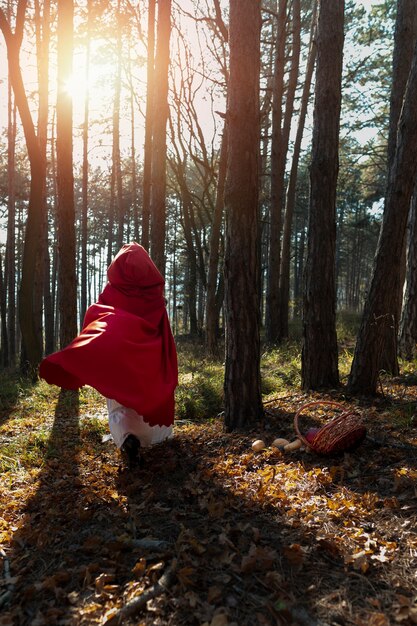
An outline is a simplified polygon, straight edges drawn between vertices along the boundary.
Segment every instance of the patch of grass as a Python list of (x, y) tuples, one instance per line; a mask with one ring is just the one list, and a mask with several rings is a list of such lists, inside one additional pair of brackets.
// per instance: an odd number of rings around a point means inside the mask
[(176, 411), (178, 419), (183, 419), (196, 420), (215, 417), (223, 408), (223, 366), (220, 364), (202, 362), (198, 372), (185, 372), (180, 370), (179, 381), (179, 385), (176, 392)]
[(339, 375), (341, 382), (346, 382), (349, 375), (353, 358), (353, 349), (350, 350), (346, 348), (339, 351), (339, 357), (338, 361), (339, 371)]
[[(210, 360), (202, 357), (202, 347), (183, 343), (178, 349), (179, 361), (179, 385), (176, 392), (176, 412), (179, 419), (197, 420), (213, 418), (223, 410), (223, 390), (224, 364), (219, 360)], [(288, 342), (277, 348), (269, 348), (262, 354), (261, 361), (262, 393), (264, 400), (277, 394), (284, 393), (289, 387), (294, 388), (300, 385), (301, 360), (299, 345), (295, 342)]]
[(339, 346), (346, 346), (353, 347), (356, 340), (356, 337), (360, 326), (361, 316), (359, 313), (350, 311), (338, 311), (336, 318), (336, 329)]
[(41, 429), (27, 434), (25, 433), (17, 435), (13, 440), (3, 444), (0, 451), (0, 468), (4, 471), (9, 471), (21, 466), (29, 468), (42, 466), (46, 458), (50, 458), (56, 456), (56, 452), (49, 444), (50, 433), (49, 429)]
[(88, 417), (84, 418), (81, 414), (80, 427), (80, 438), (82, 442), (92, 444), (95, 449), (101, 446), (103, 436), (108, 434), (109, 432), (107, 420), (96, 417)]
[(294, 342), (287, 342), (278, 347), (270, 348), (263, 353), (261, 359), (262, 389), (264, 395), (268, 396), (284, 392), (289, 388), (293, 388), (299, 386), (301, 382), (301, 357), (299, 345)]
[(6, 370), (0, 371), (0, 412), (4, 411), (8, 411), (14, 407), (18, 401), (28, 396), (32, 393), (34, 387), (34, 383), (27, 379), (22, 378), (16, 373), (11, 373)]
[(397, 429), (401, 431), (407, 430), (416, 426), (417, 424), (417, 402), (411, 402), (409, 403), (405, 403), (401, 406), (395, 407), (390, 411), (390, 417), (393, 426)]
[(204, 356), (204, 348), (200, 343), (182, 342), (178, 344), (179, 384), (176, 391), (176, 415), (178, 419), (198, 420), (212, 418), (223, 410), (223, 388), (224, 364), (219, 360), (209, 358)]

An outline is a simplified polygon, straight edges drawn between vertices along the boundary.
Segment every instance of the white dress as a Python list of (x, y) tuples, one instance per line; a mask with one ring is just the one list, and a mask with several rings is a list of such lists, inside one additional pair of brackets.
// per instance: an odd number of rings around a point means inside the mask
[(145, 422), (142, 416), (137, 413), (134, 409), (127, 408), (112, 399), (107, 399), (108, 417), (110, 431), (117, 446), (120, 448), (128, 435), (131, 434), (138, 438), (142, 447), (147, 447), (161, 442), (173, 436), (173, 426), (162, 426), (156, 425), (152, 426)]

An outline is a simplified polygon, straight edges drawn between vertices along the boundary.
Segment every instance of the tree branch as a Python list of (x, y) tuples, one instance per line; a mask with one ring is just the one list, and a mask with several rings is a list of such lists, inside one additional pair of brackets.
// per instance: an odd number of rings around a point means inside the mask
[(145, 607), (148, 601), (164, 593), (173, 583), (177, 566), (177, 560), (174, 558), (172, 562), (158, 581), (149, 589), (143, 593), (137, 598), (129, 602), (114, 615), (104, 622), (104, 626), (116, 626), (123, 623), (125, 619), (132, 617)]

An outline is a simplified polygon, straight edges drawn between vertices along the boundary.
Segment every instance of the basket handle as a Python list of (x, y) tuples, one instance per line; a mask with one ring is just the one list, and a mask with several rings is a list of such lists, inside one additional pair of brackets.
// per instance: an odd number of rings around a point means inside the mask
[(312, 401), (301, 406), (296, 413), (294, 417), (294, 426), (297, 436), (306, 446), (310, 447), (311, 443), (304, 437), (300, 430), (299, 425), (299, 418), (301, 413), (306, 409), (313, 406), (322, 405), (333, 406), (338, 408), (344, 411), (339, 417), (344, 417), (354, 412), (350, 410), (346, 410), (346, 407), (339, 403), (335, 401)]

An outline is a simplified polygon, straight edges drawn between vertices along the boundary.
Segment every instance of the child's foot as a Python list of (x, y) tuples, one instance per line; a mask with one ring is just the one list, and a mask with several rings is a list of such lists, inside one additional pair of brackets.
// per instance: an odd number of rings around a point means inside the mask
[(140, 448), (140, 442), (133, 434), (129, 434), (125, 440), (121, 448), (122, 454), (125, 458), (127, 463), (130, 470), (136, 466), (142, 466), (142, 461), (139, 450)]

